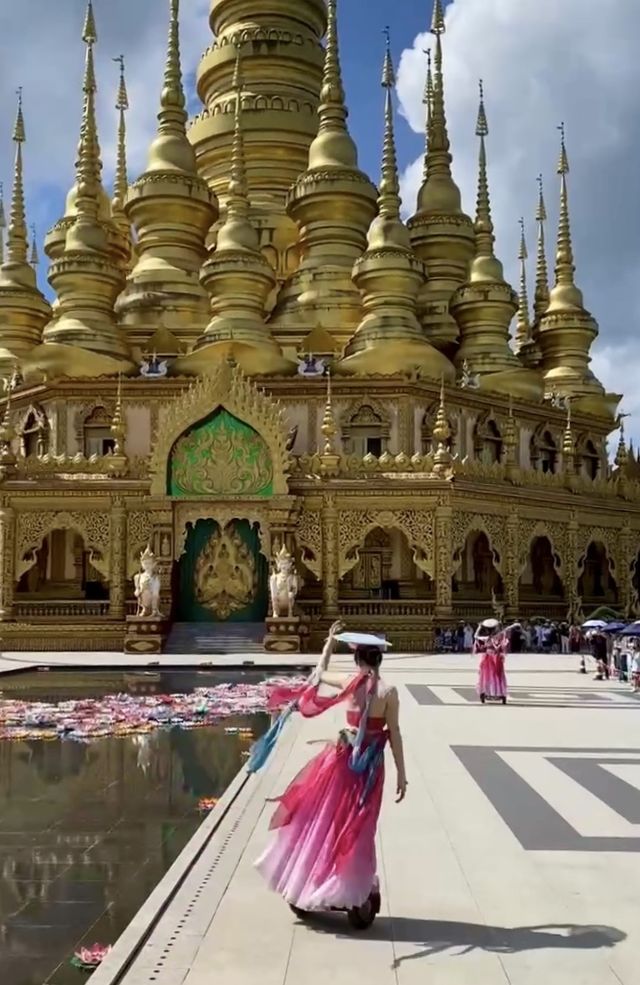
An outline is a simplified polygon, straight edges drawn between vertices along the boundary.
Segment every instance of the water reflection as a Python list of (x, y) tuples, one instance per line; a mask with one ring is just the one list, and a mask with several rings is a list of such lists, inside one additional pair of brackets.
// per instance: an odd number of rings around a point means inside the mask
[[(15, 985), (80, 985), (84, 975), (69, 965), (69, 957), (79, 944), (113, 943), (192, 835), (201, 819), (196, 806), (201, 797), (219, 797), (241, 767), (251, 736), (225, 733), (225, 728), (249, 726), (259, 735), (269, 722), (266, 715), (227, 717), (220, 726), (190, 731), (161, 731), (122, 738), (101, 739), (89, 745), (58, 741), (0, 742), (0, 982)], [(100, 675), (100, 683), (59, 675), (30, 675), (1, 683), (6, 696), (49, 700), (126, 690), (187, 691), (197, 685), (210, 686), (229, 677), (197, 674), (126, 678), (122, 675)], [(242, 681), (252, 680), (252, 675), (243, 674)]]

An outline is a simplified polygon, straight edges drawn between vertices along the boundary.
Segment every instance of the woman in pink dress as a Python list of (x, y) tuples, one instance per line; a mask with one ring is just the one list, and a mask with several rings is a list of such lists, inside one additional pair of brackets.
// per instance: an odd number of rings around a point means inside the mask
[(505, 657), (508, 650), (509, 641), (507, 632), (501, 628), (500, 623), (495, 619), (487, 619), (482, 622), (476, 632), (474, 644), (474, 653), (481, 655), (477, 688), (482, 704), (487, 698), (501, 700), (504, 705), (507, 699), (507, 682), (505, 670)]
[[(277, 736), (290, 712), (296, 710), (306, 717), (317, 715), (343, 701), (347, 707), (347, 726), (306, 765), (280, 797), (270, 826), (272, 833), (269, 845), (256, 864), (271, 889), (279, 893), (297, 914), (332, 909), (347, 910), (352, 925), (362, 929), (370, 924), (381, 907), (376, 868), (375, 839), (384, 783), (384, 749), (389, 741), (397, 770), (397, 803), (404, 799), (407, 787), (399, 719), (398, 690), (384, 683), (379, 674), (383, 646), (358, 646), (354, 653), (357, 671), (354, 675), (328, 674), (328, 666), (341, 625), (336, 622), (331, 628), (321, 659), (310, 682), (298, 689), (276, 689), (273, 698), (280, 707), (286, 699), (290, 703), (270, 731)], [(265, 747), (273, 746), (273, 735), (256, 743), (249, 765), (250, 772), (261, 766), (265, 758)], [(330, 698), (318, 694), (321, 683), (336, 691)]]

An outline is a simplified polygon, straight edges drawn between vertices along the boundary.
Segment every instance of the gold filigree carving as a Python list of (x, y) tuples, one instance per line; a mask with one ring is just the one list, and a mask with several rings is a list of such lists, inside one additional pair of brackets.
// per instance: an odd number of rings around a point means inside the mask
[(502, 575), (506, 549), (506, 539), (505, 516), (485, 514), (456, 513), (453, 517), (452, 526), (453, 575), (459, 570), (463, 559), (463, 549), (470, 534), (476, 532), (482, 532), (486, 535), (493, 554), (493, 560), (496, 570)]
[(302, 563), (320, 581), (322, 570), (322, 516), (320, 511), (303, 508), (300, 513), (296, 527), (296, 539), (300, 550)]
[(132, 511), (127, 514), (127, 557), (126, 574), (128, 580), (139, 570), (139, 558), (141, 554), (151, 541), (153, 528), (154, 514), (148, 511)]
[(283, 407), (259, 389), (243, 375), (239, 368), (225, 361), (221, 363), (213, 374), (201, 377), (171, 403), (162, 407), (159, 416), (156, 441), (150, 464), (151, 490), (152, 495), (165, 495), (167, 488), (167, 473), (170, 454), (175, 443), (192, 426), (203, 420), (220, 406), (256, 431), (263, 439), (269, 451), (273, 472), (273, 495), (284, 495), (288, 493), (288, 475), (290, 468), (290, 456), (286, 449), (287, 427)]
[(108, 581), (110, 577), (110, 537), (111, 531), (110, 516), (108, 512), (80, 511), (60, 512), (50, 511), (38, 512), (32, 511), (17, 514), (17, 529), (15, 545), (15, 576), (17, 580), (36, 563), (38, 550), (47, 534), (56, 529), (72, 529), (81, 535), (90, 554), (90, 562)]
[(247, 607), (255, 598), (258, 586), (258, 575), (255, 558), (248, 546), (239, 535), (231, 523), (213, 533), (197, 558), (194, 568), (194, 592), (196, 600), (221, 620), (227, 620), (231, 614)]
[(259, 551), (268, 561), (271, 556), (271, 541), (268, 503), (263, 507), (258, 503), (250, 502), (234, 504), (218, 503), (200, 503), (180, 502), (176, 504), (175, 514), (174, 557), (176, 561), (184, 554), (189, 524), (195, 525), (198, 520), (214, 520), (222, 530), (234, 520), (247, 520), (251, 526), (258, 525)]
[(567, 524), (550, 521), (542, 521), (530, 518), (520, 518), (518, 528), (518, 539), (520, 551), (518, 562), (518, 575), (520, 576), (527, 566), (534, 541), (539, 538), (547, 538), (551, 546), (554, 568), (560, 578), (564, 579), (566, 560), (568, 552)]
[(263, 490), (271, 488), (273, 469), (266, 443), (258, 433), (244, 427), (241, 432), (228, 425), (230, 421), (222, 419), (215, 429), (197, 429), (179, 439), (171, 454), (171, 489), (174, 494), (187, 495), (260, 495)]
[(431, 578), (434, 578), (434, 520), (432, 511), (422, 510), (398, 509), (400, 510), (346, 510), (340, 511), (338, 539), (339, 560), (338, 569), (340, 579), (358, 563), (361, 548), (368, 533), (377, 527), (384, 529), (398, 529), (405, 535), (412, 551), (414, 564)]

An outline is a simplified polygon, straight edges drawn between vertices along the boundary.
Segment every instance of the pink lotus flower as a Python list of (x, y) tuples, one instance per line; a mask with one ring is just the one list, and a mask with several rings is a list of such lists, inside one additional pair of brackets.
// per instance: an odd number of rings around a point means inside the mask
[(96, 943), (90, 947), (83, 947), (75, 952), (71, 963), (80, 968), (87, 969), (94, 969), (105, 959), (112, 949), (112, 945), (104, 945)]

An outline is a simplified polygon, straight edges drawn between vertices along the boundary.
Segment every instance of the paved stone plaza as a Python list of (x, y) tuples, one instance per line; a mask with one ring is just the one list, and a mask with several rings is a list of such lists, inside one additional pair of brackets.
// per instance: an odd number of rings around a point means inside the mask
[[(280, 900), (266, 891), (252, 864), (265, 842), (272, 805), (267, 803), (315, 750), (308, 742), (333, 737), (341, 717), (338, 713), (291, 725), (264, 774), (253, 778), (239, 777), (123, 937), (110, 958), (92, 977), (92, 985), (124, 981), (125, 985), (206, 985), (219, 980), (228, 985), (316, 985), (423, 983), (431, 985), (605, 985), (640, 981), (640, 933), (637, 902), (640, 891), (640, 701), (626, 686), (578, 675), (573, 657), (510, 656), (510, 704), (479, 706), (473, 690), (475, 661), (469, 657), (391, 657), (385, 659), (385, 676), (400, 686), (409, 787), (406, 803), (395, 806), (391, 763), (379, 834), (379, 861), (384, 910), (372, 929), (360, 936), (349, 930), (342, 915), (320, 917), (307, 925), (300, 923)], [(143, 943), (138, 955), (120, 979), (133, 947)], [(101, 665), (113, 655), (85, 657)]]

